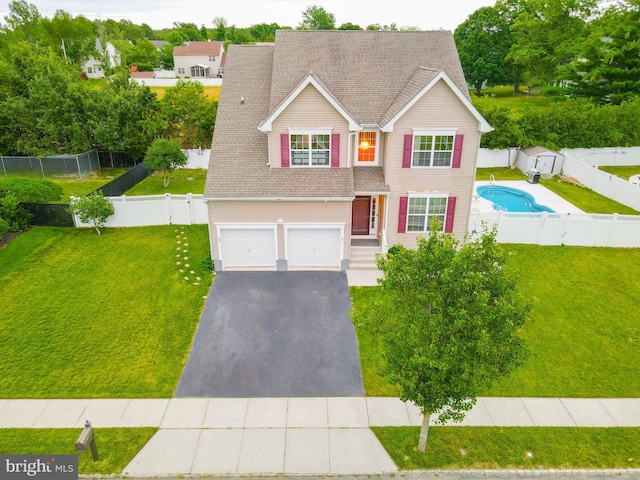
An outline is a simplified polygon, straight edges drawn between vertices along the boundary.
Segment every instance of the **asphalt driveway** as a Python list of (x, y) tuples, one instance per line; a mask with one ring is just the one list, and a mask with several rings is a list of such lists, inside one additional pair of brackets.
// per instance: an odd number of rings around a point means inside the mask
[(349, 316), (351, 305), (346, 275), (342, 272), (219, 272), (211, 290), (197, 330), (189, 357), (175, 393), (175, 397), (285, 397), (308, 396), (364, 396), (354, 327)]

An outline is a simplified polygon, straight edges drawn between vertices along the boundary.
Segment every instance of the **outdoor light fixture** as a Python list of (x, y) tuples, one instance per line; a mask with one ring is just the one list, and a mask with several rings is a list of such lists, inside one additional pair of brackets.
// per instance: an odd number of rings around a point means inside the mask
[(242, 106), (245, 102), (244, 98), (242, 95), (240, 99), (240, 103)]

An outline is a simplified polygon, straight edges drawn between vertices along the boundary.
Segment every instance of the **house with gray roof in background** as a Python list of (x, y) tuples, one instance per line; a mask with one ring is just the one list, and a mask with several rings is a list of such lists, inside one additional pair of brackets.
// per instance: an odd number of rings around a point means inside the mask
[(371, 257), (396, 243), (415, 248), (417, 237), (428, 233), (430, 217), (437, 217), (443, 229), (461, 239), (467, 229), (481, 134), (492, 129), (472, 105), (452, 35), (449, 31), (277, 31), (274, 44), (230, 45), (220, 99), (204, 195), (208, 207), (211, 250), (216, 270), (246, 269), (257, 270), (352, 269), (357, 250), (368, 247)]

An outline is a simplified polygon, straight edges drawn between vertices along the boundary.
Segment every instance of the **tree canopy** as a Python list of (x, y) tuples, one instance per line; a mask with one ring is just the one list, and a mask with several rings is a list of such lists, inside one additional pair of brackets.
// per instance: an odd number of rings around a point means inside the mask
[(162, 173), (164, 181), (164, 187), (167, 188), (171, 177), (175, 169), (180, 166), (185, 166), (188, 162), (188, 157), (182, 150), (178, 140), (171, 140), (160, 138), (154, 141), (148, 150), (144, 160), (146, 166), (152, 170)]
[(507, 375), (523, 363), (527, 350), (518, 332), (529, 314), (529, 307), (518, 293), (515, 281), (505, 269), (507, 255), (496, 242), (496, 231), (487, 232), (478, 238), (459, 242), (450, 234), (442, 233), (435, 225), (427, 238), (418, 237), (418, 248), (414, 250), (398, 245), (391, 247), (386, 255), (378, 258), (378, 266), (385, 274), (380, 281), (381, 291), (368, 306), (354, 313), (356, 322), (381, 339), (384, 362), (382, 374), (391, 384), (399, 386), (401, 400), (414, 402), (425, 416), (418, 449), (425, 451), (430, 415), (435, 414), (440, 422), (449, 420), (460, 421), (475, 402), (475, 398), (499, 378)]

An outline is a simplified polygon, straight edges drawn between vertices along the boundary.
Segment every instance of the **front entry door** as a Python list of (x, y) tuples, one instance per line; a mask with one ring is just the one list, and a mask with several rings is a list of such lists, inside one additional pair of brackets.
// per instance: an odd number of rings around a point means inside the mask
[(353, 202), (352, 211), (352, 235), (369, 235), (369, 226), (370, 204), (371, 197), (356, 197)]

